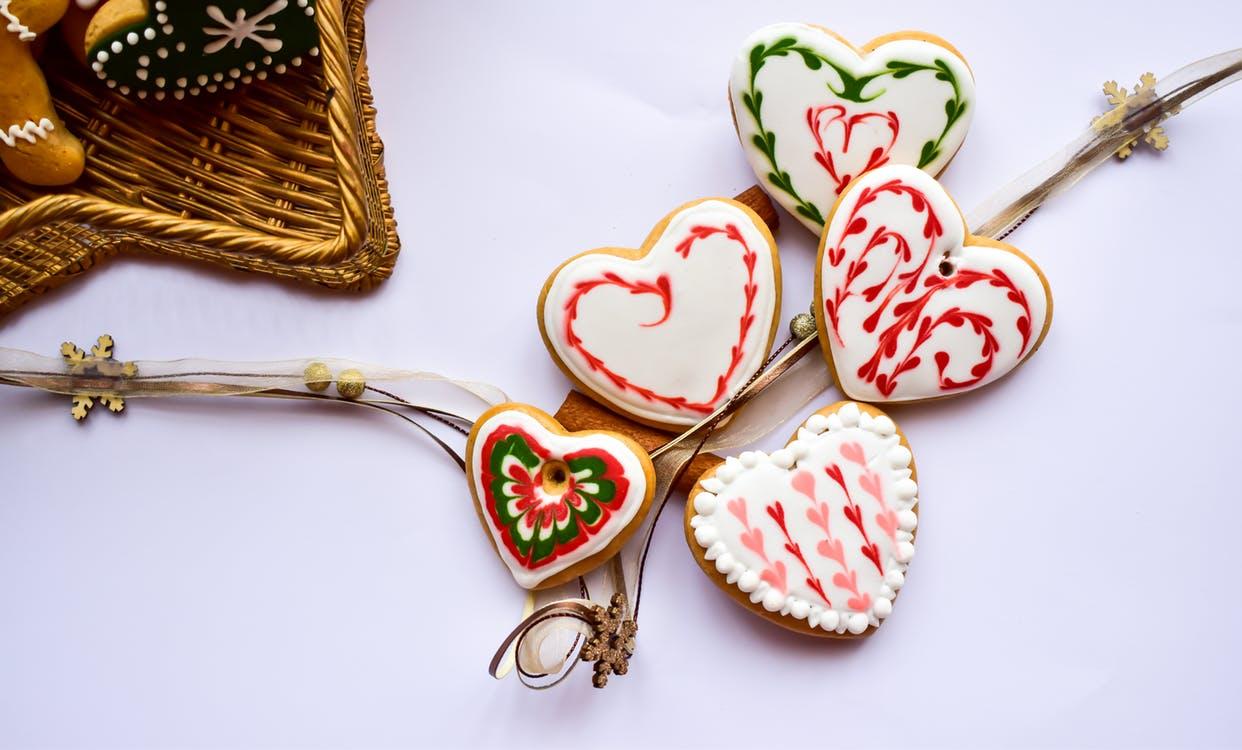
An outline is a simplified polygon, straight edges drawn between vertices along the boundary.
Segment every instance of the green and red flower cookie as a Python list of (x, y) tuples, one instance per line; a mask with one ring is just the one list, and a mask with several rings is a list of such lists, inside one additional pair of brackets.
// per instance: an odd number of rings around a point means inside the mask
[(612, 557), (638, 528), (649, 507), (655, 488), (654, 470), (648, 455), (635, 441), (618, 433), (597, 430), (569, 433), (551, 416), (528, 405), (509, 403), (496, 406), (477, 419), (466, 446), (466, 470), (479, 517), (494, 548), (519, 585), (530, 590), (553, 587), (585, 573)]

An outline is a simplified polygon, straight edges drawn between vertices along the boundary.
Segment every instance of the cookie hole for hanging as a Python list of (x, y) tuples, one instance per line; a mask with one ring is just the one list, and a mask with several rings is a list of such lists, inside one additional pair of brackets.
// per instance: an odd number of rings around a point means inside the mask
[(946, 253), (939, 262), (937, 269), (938, 273), (943, 277), (947, 278), (953, 275), (956, 269), (954, 264), (947, 253)]
[(556, 460), (546, 463), (541, 470), (541, 479), (544, 492), (550, 495), (560, 495), (565, 493), (569, 487), (571, 473), (567, 464), (563, 461)]

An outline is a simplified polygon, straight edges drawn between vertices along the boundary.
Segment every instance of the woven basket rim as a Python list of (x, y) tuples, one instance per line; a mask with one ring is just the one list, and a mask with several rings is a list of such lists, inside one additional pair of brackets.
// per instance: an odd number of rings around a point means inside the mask
[[(358, 114), (354, 96), (332, 95), (329, 102), (329, 130), (341, 193), (342, 225), (336, 236), (330, 239), (299, 239), (272, 235), (233, 224), (205, 219), (189, 219), (137, 206), (124, 205), (103, 199), (71, 193), (47, 195), (0, 213), (0, 242), (26, 230), (51, 222), (68, 221), (87, 223), (99, 230), (124, 230), (149, 235), (158, 233), (161, 239), (194, 242), (207, 241), (210, 246), (287, 261), (323, 263), (344, 258), (357, 249), (367, 234), (362, 208), (350, 199), (361, 194), (362, 170), (359, 150), (352, 145), (357, 141)], [(325, 89), (334, 92), (349, 92), (353, 87), (342, 4), (342, 0), (318, 0), (318, 22)], [(352, 10), (361, 13), (366, 2), (351, 2)]]
[[(0, 316), (122, 251), (164, 255), (341, 290), (362, 292), (390, 276), (400, 248), (383, 162), (383, 144), (378, 136), (366, 62), (364, 18), (366, 0), (317, 0), (317, 21), (320, 31), (320, 119), (304, 136), (320, 142), (331, 165), (322, 176), (336, 183), (334, 190), (303, 189), (302, 195), (334, 208), (317, 229), (297, 229), (276, 223), (268, 233), (261, 224), (186, 217), (185, 213), (118, 202), (108, 197), (68, 192), (46, 194), (0, 212)], [(101, 109), (128, 99), (99, 100)], [(168, 205), (156, 192), (149, 205)], [(245, 184), (240, 182), (234, 200), (246, 194)]]

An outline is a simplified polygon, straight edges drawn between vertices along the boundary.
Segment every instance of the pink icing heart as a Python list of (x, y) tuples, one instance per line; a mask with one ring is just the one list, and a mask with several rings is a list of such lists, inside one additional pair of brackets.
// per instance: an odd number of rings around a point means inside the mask
[(744, 499), (739, 497), (731, 500), (727, 503), (727, 507), (730, 513), (744, 526), (748, 527), (746, 505)]
[(791, 484), (794, 490), (811, 500), (815, 500), (815, 479), (811, 472), (803, 470), (796, 473), (792, 476)]
[(869, 471), (859, 476), (859, 483), (862, 489), (878, 501), (882, 503), (884, 498), (878, 474)]
[(823, 556), (836, 562), (841, 565), (845, 565), (845, 558), (843, 544), (840, 539), (820, 540), (817, 545), (817, 551)]
[(852, 442), (842, 444), (840, 452), (843, 458), (864, 467), (866, 462), (862, 445)]
[(858, 597), (854, 597), (847, 600), (847, 606), (855, 611), (864, 612), (871, 606), (871, 595), (865, 593)]
[(740, 539), (743, 546), (765, 559), (764, 546), (764, 538), (761, 529), (757, 528), (753, 528), (741, 534)]
[(764, 571), (761, 575), (761, 580), (766, 582), (774, 588), (783, 593), (787, 591), (787, 581), (786, 568), (783, 562), (777, 561), (772, 567)]
[(886, 535), (891, 539), (895, 539), (897, 524), (897, 517), (895, 512), (890, 509), (886, 509), (876, 514), (875, 519), (877, 524)]

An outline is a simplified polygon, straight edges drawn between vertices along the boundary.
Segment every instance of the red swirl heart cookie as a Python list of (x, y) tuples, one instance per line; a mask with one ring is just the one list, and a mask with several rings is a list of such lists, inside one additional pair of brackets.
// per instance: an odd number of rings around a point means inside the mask
[(954, 395), (989, 384), (1015, 368), (1038, 349), (1051, 322), (1052, 302), (1047, 282), (1034, 262), (1010, 245), (969, 235), (958, 208), (934, 178), (911, 166), (887, 166), (870, 172), (852, 183), (836, 204), (821, 240), (816, 277), (816, 315), (822, 347), (842, 392), (854, 399), (873, 402), (923, 400)]
[(660, 221), (640, 250), (605, 248), (578, 255), (560, 266), (546, 281), (537, 308), (543, 341), (562, 370), (596, 400), (617, 411), (652, 426), (677, 428), (695, 424), (719, 406), (755, 373), (765, 360), (775, 334), (780, 308), (780, 268), (775, 242), (763, 221), (744, 204), (716, 197), (687, 204)]
[(938, 37), (915, 31), (877, 37), (859, 50), (829, 30), (805, 24), (781, 23), (760, 29), (745, 41), (733, 67), (730, 90), (738, 135), (754, 172), (774, 198), (816, 234), (822, 233), (826, 214), (851, 179), (885, 164), (909, 164), (938, 175), (948, 164), (966, 137), (974, 107), (974, 80), (969, 68), (956, 49)]
[(751, 611), (795, 631), (818, 636), (843, 637), (871, 634), (890, 613), (914, 552), (917, 494), (915, 469), (910, 448), (893, 421), (872, 407), (843, 401), (811, 415), (785, 447), (772, 453), (746, 452), (703, 474), (694, 488), (686, 508), (686, 540), (699, 565), (712, 580)]
[(614, 555), (640, 524), (654, 493), (654, 471), (647, 453), (629, 437), (606, 431), (566, 432), (554, 418), (530, 406), (508, 403), (492, 408), (476, 421), (466, 446), (466, 471), (480, 520), (503, 562), (521, 587), (532, 589), (554, 587), (594, 568)]

